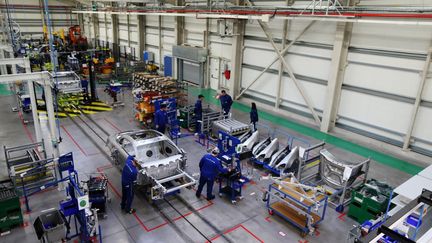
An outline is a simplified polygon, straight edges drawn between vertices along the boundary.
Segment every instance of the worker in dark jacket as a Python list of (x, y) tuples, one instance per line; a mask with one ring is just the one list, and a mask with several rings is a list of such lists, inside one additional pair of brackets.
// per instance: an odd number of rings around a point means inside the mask
[(202, 191), (205, 184), (207, 184), (207, 200), (211, 200), (215, 198), (215, 197), (212, 193), (214, 183), (216, 176), (220, 173), (226, 173), (230, 171), (223, 167), (220, 161), (217, 157), (219, 153), (219, 149), (217, 147), (212, 150), (211, 154), (204, 155), (199, 164), (200, 170), (200, 176), (198, 189), (196, 193), (196, 197), (200, 197)]
[(195, 124), (196, 129), (195, 132), (195, 136), (199, 135), (201, 132), (202, 113), (202, 101), (204, 100), (204, 96), (200, 94), (199, 96), (198, 94), (198, 99), (195, 104), (194, 111), (196, 121)]
[(126, 212), (131, 214), (135, 212), (135, 209), (131, 208), (132, 203), (134, 196), (134, 192), (133, 187), (135, 182), (137, 178), (138, 170), (137, 171), (138, 164), (134, 157), (135, 156), (128, 156), (122, 171), (122, 192), (121, 209), (126, 211), (124, 212)]
[(220, 100), (222, 109), (225, 116), (227, 116), (229, 114), (231, 107), (233, 103), (233, 101), (230, 95), (227, 94), (225, 90), (222, 90), (220, 95), (218, 95), (218, 97)]
[(253, 128), (255, 132), (257, 130), (256, 126), (256, 122), (257, 123), (259, 119), (258, 116), (258, 112), (256, 106), (256, 105), (253, 101), (251, 105), (250, 118), (252, 125), (253, 123)]
[(160, 108), (157, 112), (156, 110), (154, 120), (156, 130), (164, 134), (165, 134), (167, 124), (168, 124), (167, 108), (166, 104), (161, 104)]

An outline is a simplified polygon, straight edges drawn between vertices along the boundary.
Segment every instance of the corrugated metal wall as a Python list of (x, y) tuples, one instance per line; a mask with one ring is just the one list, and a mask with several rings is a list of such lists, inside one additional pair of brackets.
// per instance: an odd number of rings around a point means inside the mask
[[(402, 146), (404, 136), (407, 130), (422, 70), (432, 34), (432, 29), (427, 27), (368, 24), (354, 24), (338, 114), (337, 126), (353, 132), (399, 146)], [(317, 22), (290, 48), (285, 60), (289, 63), (311, 99), (316, 111), (321, 115), (326, 101), (326, 87), (331, 68), (331, 60), (337, 24), (330, 22)], [(276, 56), (275, 52), (256, 21), (247, 21), (245, 36), (241, 88), (247, 87), (255, 78)], [(210, 55), (209, 78), (211, 89), (227, 88), (227, 82), (222, 74), (225, 67), (231, 69), (231, 49), (232, 37), (219, 35), (217, 20), (210, 20)], [(159, 16), (146, 16), (146, 50), (155, 53), (155, 62), (159, 64), (159, 46), (161, 42), (161, 56), (171, 54), (174, 39), (174, 17), (161, 17), (161, 41), (159, 40)], [(413, 134), (413, 149), (417, 152), (432, 155), (432, 130), (430, 126), (432, 115), (432, 82), (428, 79), (424, 94), (424, 101), (421, 105)], [(277, 62), (244, 94), (263, 103), (274, 105), (278, 80), (279, 61)], [(291, 79), (284, 73), (282, 81), (281, 104), (280, 108), (312, 119), (304, 101)], [(195, 46), (204, 46), (205, 20), (188, 17), (185, 20), (185, 43)], [(130, 33), (126, 28), (126, 16), (120, 16), (120, 45), (126, 45), (137, 46), (136, 19), (130, 19)], [(287, 39), (292, 40), (311, 22), (304, 20), (290, 21)], [(281, 45), (283, 20), (271, 20), (269, 25), (276, 44)], [(361, 1), (366, 5), (374, 1)], [(380, 4), (388, 3), (380, 0)]]

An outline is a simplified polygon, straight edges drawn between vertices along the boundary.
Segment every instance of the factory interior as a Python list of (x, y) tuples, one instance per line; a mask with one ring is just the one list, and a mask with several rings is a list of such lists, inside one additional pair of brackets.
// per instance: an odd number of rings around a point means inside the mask
[(0, 0), (0, 243), (29, 242), (113, 242), (252, 242), (325, 243), (432, 243), (432, 0), (426, 0), (162, 0)]

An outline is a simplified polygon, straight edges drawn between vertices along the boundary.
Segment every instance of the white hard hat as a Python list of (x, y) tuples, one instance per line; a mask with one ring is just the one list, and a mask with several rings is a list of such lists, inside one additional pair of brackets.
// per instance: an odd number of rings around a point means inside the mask
[(216, 155), (220, 153), (219, 149), (217, 148), (219, 147), (214, 147), (211, 152), (211, 153)]

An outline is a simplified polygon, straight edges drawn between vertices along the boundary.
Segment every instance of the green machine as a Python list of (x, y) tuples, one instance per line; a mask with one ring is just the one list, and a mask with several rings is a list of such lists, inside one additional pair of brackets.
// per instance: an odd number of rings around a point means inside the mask
[(21, 225), (23, 222), (23, 218), (21, 210), (19, 197), (16, 191), (12, 180), (7, 180), (3, 181), (0, 181), (0, 232), (7, 230), (15, 226)]
[(393, 188), (386, 184), (378, 181), (374, 179), (369, 179), (366, 184), (351, 194), (351, 203), (349, 207), (348, 216), (354, 219), (359, 223), (363, 223), (368, 220), (377, 218), (381, 215), (386, 212), (393, 189)]

